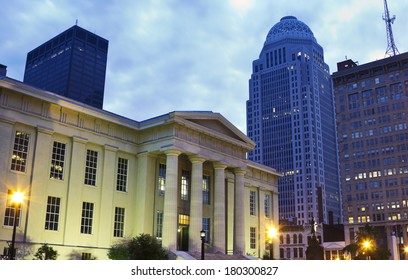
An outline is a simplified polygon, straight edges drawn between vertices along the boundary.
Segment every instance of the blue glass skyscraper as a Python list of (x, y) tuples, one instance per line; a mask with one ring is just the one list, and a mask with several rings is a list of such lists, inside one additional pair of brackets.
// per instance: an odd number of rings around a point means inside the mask
[(108, 48), (108, 40), (103, 38), (75, 25), (29, 52), (27, 56), (24, 78), (24, 82), (28, 84), (72, 99), (102, 109), (103, 105), (105, 80)]
[(317, 42), (310, 28), (294, 16), (285, 16), (270, 29), (259, 57), (253, 63), (253, 72), (249, 81), (249, 99), (247, 103), (247, 134), (258, 146), (248, 155), (249, 159), (275, 168), (284, 175), (279, 181), (279, 210), (280, 220), (290, 221), (296, 224), (309, 224), (313, 219), (319, 223), (342, 223), (338, 154), (333, 87), (328, 65), (324, 61), (323, 49)]

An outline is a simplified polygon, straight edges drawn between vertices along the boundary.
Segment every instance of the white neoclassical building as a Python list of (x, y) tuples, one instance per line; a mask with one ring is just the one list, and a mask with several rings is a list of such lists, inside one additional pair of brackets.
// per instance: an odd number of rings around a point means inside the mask
[[(17, 258), (32, 259), (35, 251), (43, 244), (48, 244), (58, 251), (59, 259), (107, 259), (107, 251), (115, 242), (144, 233), (150, 234), (161, 240), (163, 246), (175, 252), (198, 253), (201, 245), (200, 230), (206, 230), (206, 249), (214, 253), (249, 255), (261, 258), (268, 248), (266, 231), (269, 226), (278, 224), (278, 201), (277, 180), (280, 175), (274, 169), (246, 160), (246, 154), (254, 148), (254, 143), (220, 114), (211, 112), (174, 112), (141, 122), (136, 121), (37, 89), (7, 77), (0, 77), (0, 229), (0, 254), (7, 255), (13, 231), (15, 210), (10, 198), (16, 190), (24, 192), (25, 198), (18, 213), (16, 238)], [(278, 243), (273, 254), (279, 256)]]

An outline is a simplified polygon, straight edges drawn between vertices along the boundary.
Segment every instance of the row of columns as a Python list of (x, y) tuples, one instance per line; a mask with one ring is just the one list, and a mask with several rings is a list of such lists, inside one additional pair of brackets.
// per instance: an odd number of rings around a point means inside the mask
[[(166, 157), (166, 188), (164, 200), (163, 227), (164, 228), (162, 240), (163, 246), (173, 250), (177, 249), (178, 207), (178, 157), (182, 152), (174, 149), (165, 151)], [(203, 164), (207, 159), (197, 156), (189, 156), (192, 165), (190, 211), (189, 240), (189, 251), (194, 252), (199, 252), (201, 245), (200, 232), (202, 229), (203, 207), (202, 187), (203, 169)], [(216, 251), (226, 253), (226, 227), (225, 170), (228, 166), (220, 163), (214, 163), (215, 174), (214, 183), (214, 198), (213, 245)], [(244, 177), (245, 171), (238, 169), (235, 173), (234, 212), (234, 254), (243, 254), (245, 246), (244, 215)]]

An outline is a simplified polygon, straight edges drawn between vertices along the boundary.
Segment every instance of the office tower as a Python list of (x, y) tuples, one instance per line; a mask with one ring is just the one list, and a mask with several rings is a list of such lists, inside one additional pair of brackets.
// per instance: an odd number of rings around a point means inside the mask
[(310, 224), (313, 218), (316, 223), (341, 223), (341, 206), (335, 116), (332, 82), (328, 66), (324, 61), (323, 49), (317, 42), (310, 28), (294, 16), (286, 16), (271, 28), (258, 59), (253, 62), (253, 72), (249, 81), (249, 99), (247, 103), (247, 134), (256, 143), (256, 147), (249, 155), (249, 159), (275, 168), (284, 175), (279, 181), (279, 211), (280, 219), (290, 221), (296, 224)]
[(75, 25), (31, 51), (27, 55), (24, 78), (24, 82), (28, 84), (84, 103), (100, 109), (103, 107), (104, 89), (108, 48), (108, 40), (94, 34), (76, 25)]
[(332, 74), (335, 94), (338, 128), (339, 154), (341, 170), (341, 179), (346, 243), (354, 242), (356, 232), (367, 223), (379, 229), (380, 235), (377, 245), (386, 246), (397, 258), (398, 252), (393, 252), (397, 243), (407, 245), (408, 206), (408, 138), (407, 115), (408, 103), (408, 52), (383, 59), (360, 65), (348, 60), (338, 63), (338, 71)]

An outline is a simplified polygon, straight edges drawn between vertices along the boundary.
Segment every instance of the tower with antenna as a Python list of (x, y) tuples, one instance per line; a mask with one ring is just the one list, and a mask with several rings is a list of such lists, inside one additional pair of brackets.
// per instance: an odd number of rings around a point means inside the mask
[(388, 9), (387, 0), (384, 0), (384, 13), (383, 20), (384, 20), (386, 24), (387, 40), (387, 48), (385, 54), (385, 56), (392, 56), (398, 54), (399, 54), (399, 52), (396, 46), (392, 30), (392, 25), (396, 18), (394, 14), (393, 17), (390, 17), (389, 11)]

